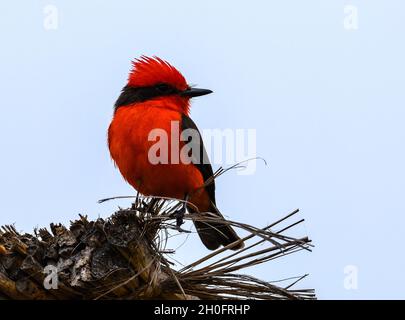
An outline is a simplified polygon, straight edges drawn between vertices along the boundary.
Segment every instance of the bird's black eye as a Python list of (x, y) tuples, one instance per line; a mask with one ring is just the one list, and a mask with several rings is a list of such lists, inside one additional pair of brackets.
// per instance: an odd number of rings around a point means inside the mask
[(167, 94), (172, 92), (173, 90), (171, 89), (173, 88), (168, 85), (164, 83), (156, 85), (156, 89), (161, 93)]

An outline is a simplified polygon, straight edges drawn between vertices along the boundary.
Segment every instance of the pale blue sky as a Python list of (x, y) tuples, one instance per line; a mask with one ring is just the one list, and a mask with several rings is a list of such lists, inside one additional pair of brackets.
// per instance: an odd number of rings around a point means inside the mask
[[(112, 107), (127, 77), (131, 59), (143, 54), (160, 56), (179, 68), (190, 82), (214, 90), (214, 94), (193, 102), (192, 116), (201, 128), (257, 128), (257, 151), (269, 164), (268, 168), (258, 163), (256, 175), (242, 176), (230, 173), (218, 180), (218, 204), (224, 213), (236, 220), (262, 226), (299, 207), (306, 222), (299, 232), (309, 235), (317, 246), (312, 254), (303, 252), (251, 270), (257, 276), (269, 281), (310, 272), (302, 286), (316, 288), (319, 298), (405, 298), (403, 241), (405, 218), (404, 186), (405, 182), (404, 121), (405, 117), (404, 56), (405, 3), (399, 0), (337, 1), (206, 1), (197, 3), (189, 1), (17, 1), (0, 2), (0, 82), (2, 105), (0, 176), (0, 224), (16, 223), (18, 229), (28, 231), (53, 221), (67, 222), (81, 213), (105, 217), (119, 204), (124, 207), (128, 201), (97, 204), (98, 198), (131, 194), (132, 190), (122, 179), (111, 163), (106, 144), (106, 132), (112, 113)], [(187, 263), (207, 252), (194, 236), (178, 253), (177, 259)], [(359, 30), (349, 31), (343, 27), (344, 5), (357, 5), (359, 16)], [(59, 12), (58, 30), (44, 30), (44, 6), (54, 4)], [(358, 290), (346, 290), (343, 285), (346, 265), (358, 266)], [(262, 199), (268, 205), (265, 209), (259, 204)]]

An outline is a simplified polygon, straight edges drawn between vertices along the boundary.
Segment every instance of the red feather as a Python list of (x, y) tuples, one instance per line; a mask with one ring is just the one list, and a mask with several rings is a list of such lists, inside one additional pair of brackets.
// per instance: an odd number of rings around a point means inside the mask
[(141, 56), (142, 57), (133, 61), (133, 68), (129, 75), (128, 84), (129, 86), (138, 87), (142, 87), (153, 86), (160, 83), (165, 83), (170, 85), (180, 90), (186, 90), (188, 86), (186, 81), (183, 75), (174, 67), (167, 62), (157, 57), (153, 57)]

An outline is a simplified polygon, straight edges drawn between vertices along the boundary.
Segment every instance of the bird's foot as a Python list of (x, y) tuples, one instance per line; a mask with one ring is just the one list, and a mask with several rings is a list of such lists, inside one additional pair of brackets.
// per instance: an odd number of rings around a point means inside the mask
[(176, 220), (176, 226), (179, 231), (180, 231), (181, 228), (180, 228), (184, 223), (184, 217), (186, 212), (186, 208), (184, 207), (181, 208), (175, 211), (172, 215)]

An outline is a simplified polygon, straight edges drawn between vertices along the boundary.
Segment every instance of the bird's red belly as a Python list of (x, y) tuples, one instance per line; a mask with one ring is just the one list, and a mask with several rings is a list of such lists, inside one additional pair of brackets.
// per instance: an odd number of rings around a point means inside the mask
[[(183, 199), (186, 194), (189, 194), (200, 188), (204, 183), (202, 175), (194, 165), (190, 164), (184, 164), (171, 157), (171, 135), (175, 134), (178, 138), (180, 133), (172, 132), (173, 121), (178, 121), (177, 129), (181, 127), (181, 115), (179, 112), (145, 105), (147, 106), (142, 106), (120, 107), (117, 111), (111, 124), (109, 130), (109, 146), (111, 155), (124, 178), (136, 189), (142, 194), (167, 197), (179, 199)], [(160, 133), (166, 132), (168, 137), (168, 143), (167, 147), (168, 155), (167, 159), (169, 163), (160, 163), (156, 164), (155, 152), (151, 152), (151, 148), (158, 142), (149, 138), (151, 132), (156, 129), (161, 129)]]

